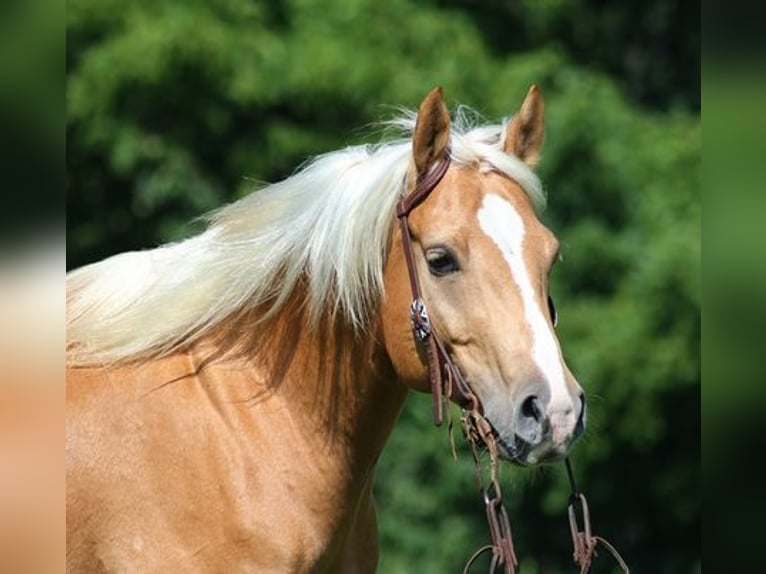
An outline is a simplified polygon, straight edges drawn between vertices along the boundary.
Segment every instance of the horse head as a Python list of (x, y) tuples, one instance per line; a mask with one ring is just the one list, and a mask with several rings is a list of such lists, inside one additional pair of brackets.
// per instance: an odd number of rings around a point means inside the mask
[[(420, 289), (434, 330), (478, 400), (485, 416), (493, 428), (501, 456), (520, 464), (533, 464), (562, 458), (585, 428), (585, 403), (583, 391), (564, 361), (555, 329), (556, 313), (549, 291), (549, 274), (559, 255), (559, 244), (553, 233), (540, 222), (534, 202), (521, 183), (507, 174), (528, 174), (538, 160), (543, 140), (544, 106), (540, 90), (533, 85), (518, 112), (495, 141), (473, 142), (474, 160), (455, 160), (425, 200), (407, 217)], [(423, 349), (412, 333), (407, 308), (411, 295), (402, 237), (393, 231), (384, 272), (384, 293), (380, 317), (385, 347), (398, 377), (411, 388), (428, 392), (429, 372)], [(408, 194), (441, 160), (445, 153), (459, 152), (462, 142), (451, 131), (451, 120), (438, 87), (421, 102), (412, 139), (412, 156), (404, 190)], [(480, 153), (482, 146), (494, 149), (511, 169), (500, 169)]]

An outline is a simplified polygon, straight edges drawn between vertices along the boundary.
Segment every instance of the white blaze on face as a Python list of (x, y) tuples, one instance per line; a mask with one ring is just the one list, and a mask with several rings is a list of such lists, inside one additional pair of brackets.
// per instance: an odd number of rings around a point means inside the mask
[[(523, 256), (523, 245), (526, 232), (522, 218), (510, 202), (496, 195), (489, 194), (484, 197), (482, 205), (478, 212), (478, 218), (481, 229), (498, 246), (510, 268), (511, 275), (520, 291), (526, 319), (533, 337), (532, 355), (534, 360), (550, 387), (550, 401), (548, 408), (550, 415), (559, 415), (572, 407), (572, 402), (566, 386), (562, 364), (553, 332), (538, 302)], [(556, 426), (557, 421), (550, 421)]]

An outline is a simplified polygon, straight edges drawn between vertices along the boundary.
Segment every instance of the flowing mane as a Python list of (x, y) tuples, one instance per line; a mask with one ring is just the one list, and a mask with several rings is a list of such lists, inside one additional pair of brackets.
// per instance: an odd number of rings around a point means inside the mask
[[(403, 194), (406, 174), (411, 160), (411, 134), (415, 126), (416, 113), (405, 111), (389, 124), (400, 132), (399, 138), (376, 145), (353, 146), (317, 157), (287, 179), (264, 187), (210, 215), (207, 230), (189, 239), (144, 251), (123, 253), (73, 271), (67, 275), (67, 352), (69, 364), (111, 363), (145, 355), (162, 355), (197, 339), (239, 311), (259, 307), (265, 308), (264, 319), (278, 312), (299, 283), (305, 284), (307, 303), (313, 318), (325, 311), (341, 314), (357, 331), (366, 327), (383, 290), (382, 274), (396, 203)], [(502, 172), (520, 184), (539, 211), (546, 201), (539, 181), (532, 171), (519, 159), (504, 152), (505, 123), (477, 126), (477, 115), (462, 107), (453, 122), (450, 142), (453, 165), (477, 165)]]

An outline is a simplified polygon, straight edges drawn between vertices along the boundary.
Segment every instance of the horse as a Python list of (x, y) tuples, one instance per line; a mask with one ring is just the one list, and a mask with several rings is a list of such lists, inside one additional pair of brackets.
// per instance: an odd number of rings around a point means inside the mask
[[(411, 274), (419, 278), (418, 293), (443, 353), (479, 403), (501, 458), (520, 465), (535, 465), (563, 458), (586, 425), (584, 392), (564, 361), (555, 330), (556, 317), (547, 278), (560, 253), (556, 236), (538, 219), (547, 199), (534, 169), (543, 144), (544, 106), (540, 89), (533, 84), (516, 114), (508, 121), (483, 125), (462, 108), (451, 118), (439, 86), (422, 100), (417, 112), (404, 112), (391, 122), (401, 135), (375, 145), (353, 146), (316, 157), (297, 172), (212, 213), (205, 230), (191, 238), (143, 251), (122, 253), (67, 274), (67, 570), (75, 571), (373, 572), (379, 556), (372, 491), (376, 465), (409, 391), (433, 392), (428, 350), (412, 327), (410, 314)], [(432, 188), (407, 214), (402, 235), (396, 230), (397, 204), (430, 178)]]

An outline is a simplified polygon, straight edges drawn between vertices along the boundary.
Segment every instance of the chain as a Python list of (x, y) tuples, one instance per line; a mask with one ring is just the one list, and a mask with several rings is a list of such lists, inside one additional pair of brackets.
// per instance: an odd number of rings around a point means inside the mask
[[(463, 570), (463, 574), (467, 574), (472, 566), (479, 557), (488, 552), (493, 553), (489, 569), (490, 574), (497, 572), (502, 567), (503, 574), (517, 574), (518, 562), (513, 543), (510, 521), (504, 506), (498, 475), (499, 456), (496, 441), (490, 424), (475, 406), (470, 410), (462, 410), (461, 425), (465, 437), (470, 446), (476, 470), (477, 485), (483, 496), (492, 543), (479, 548), (468, 560)], [(572, 492), (570, 496), (568, 511), (569, 524), (574, 551), (573, 558), (581, 574), (589, 574), (594, 557), (598, 556), (595, 549), (600, 544), (607, 548), (625, 574), (629, 574), (630, 570), (625, 561), (613, 545), (603, 538), (592, 534), (589, 508), (585, 496), (577, 489), (571, 464), (567, 457), (565, 464)], [(485, 481), (485, 475), (479, 451), (482, 446), (486, 447), (489, 454), (488, 480)], [(578, 519), (578, 505), (580, 510)]]
[[(498, 475), (499, 455), (492, 427), (485, 417), (479, 411), (475, 405), (471, 410), (464, 410), (461, 419), (461, 426), (465, 437), (470, 446), (476, 469), (477, 485), (483, 496), (492, 543), (477, 550), (465, 565), (463, 573), (466, 574), (478, 557), (487, 552), (493, 552), (489, 572), (493, 573), (502, 567), (503, 574), (516, 574), (518, 562), (513, 543), (510, 521), (504, 506)], [(478, 450), (483, 444), (489, 452), (489, 465), (488, 480), (485, 482)]]
[[(625, 574), (629, 574), (629, 568), (624, 560), (615, 547), (602, 537), (593, 535), (591, 529), (589, 508), (585, 497), (577, 488), (570, 460), (566, 458), (565, 463), (571, 490), (568, 508), (568, 516), (574, 551), (573, 556), (574, 562), (580, 569), (580, 574), (588, 574), (594, 557), (597, 557), (596, 548), (600, 542), (609, 551)], [(576, 506), (580, 505), (581, 515), (579, 521)]]

